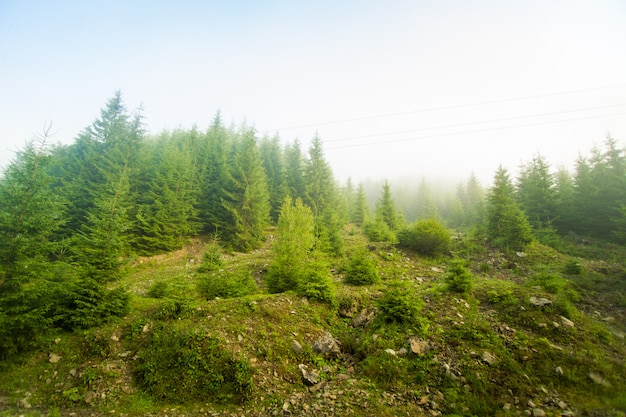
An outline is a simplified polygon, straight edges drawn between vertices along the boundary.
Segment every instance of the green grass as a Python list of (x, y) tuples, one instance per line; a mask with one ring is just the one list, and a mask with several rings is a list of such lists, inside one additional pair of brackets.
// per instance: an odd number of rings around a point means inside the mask
[[(522, 256), (501, 253), (473, 242), (455, 242), (455, 254), (464, 258), (472, 277), (472, 286), (463, 292), (448, 292), (445, 279), (450, 257), (425, 258), (384, 243), (368, 245), (362, 234), (350, 229), (345, 237), (346, 252), (367, 246), (382, 278), (371, 285), (353, 286), (343, 284), (344, 258), (329, 259), (330, 277), (336, 289), (336, 303), (309, 300), (295, 293), (267, 294), (263, 285), (270, 253), (266, 248), (247, 254), (225, 254), (219, 271), (229, 277), (244, 272), (255, 281), (255, 293), (223, 298), (205, 297), (195, 289), (209, 273), (197, 274), (204, 247), (200, 243), (170, 254), (138, 259), (120, 284), (131, 292), (131, 314), (95, 329), (51, 335), (38, 350), (0, 368), (0, 398), (7, 398), (0, 416), (88, 414), (165, 415), (175, 406), (180, 414), (212, 414), (236, 415), (244, 409), (255, 415), (279, 414), (287, 401), (293, 415), (321, 412), (361, 416), (426, 415), (433, 400), (444, 415), (514, 415), (525, 410), (528, 399), (538, 403), (557, 396), (579, 412), (621, 416), (626, 411), (624, 359), (626, 351), (623, 340), (611, 332), (625, 327), (621, 315), (607, 306), (624, 310), (624, 265), (608, 260), (575, 258), (535, 243)], [(327, 330), (342, 343), (342, 356), (329, 356), (314, 351), (311, 344)], [(312, 393), (303, 385), (297, 365), (302, 363), (317, 371), (327, 387)], [(351, 321), (361, 310), (377, 308), (376, 317), (365, 327), (354, 328)], [(410, 354), (410, 338), (426, 340), (431, 348), (420, 355)], [(530, 296), (549, 298), (554, 304), (539, 308), (529, 303)], [(593, 371), (612, 383), (610, 387), (599, 385), (588, 376)], [(27, 397), (31, 410), (14, 406)], [(563, 324), (562, 315), (575, 322), (573, 329)], [(552, 414), (558, 411), (554, 405), (541, 405)], [(506, 402), (514, 405), (508, 414), (501, 409)], [(49, 362), (52, 353), (61, 357), (57, 363)], [(496, 359), (492, 364), (485, 361), (486, 352)], [(185, 397), (175, 390), (184, 386)]]

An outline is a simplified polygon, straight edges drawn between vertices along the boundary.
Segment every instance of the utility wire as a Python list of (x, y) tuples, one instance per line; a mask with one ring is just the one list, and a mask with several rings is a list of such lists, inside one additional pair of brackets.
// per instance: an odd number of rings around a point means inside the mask
[(324, 140), (325, 143), (332, 143), (364, 138), (393, 135), (398, 134), (411, 133), (421, 131), (440, 129), (458, 127), (484, 124), (532, 118), (550, 116), (573, 113), (584, 111), (604, 109), (616, 107), (625, 106), (626, 103), (621, 103), (609, 105), (567, 110), (556, 112), (543, 113), (505, 118), (487, 120), (444, 125), (399, 131), (378, 133), (372, 134), (355, 136)]
[(626, 112), (615, 113), (598, 115), (556, 120), (523, 124), (508, 126), (504, 126), (489, 128), (472, 130), (457, 132), (447, 133), (428, 135), (410, 138), (395, 139), (383, 141), (363, 143), (331, 147), (324, 149), (328, 151), (358, 147), (376, 145), (402, 142), (415, 141), (419, 140), (468, 134), (510, 129), (533, 126), (559, 123), (605, 117), (611, 116), (624, 115), (626, 114)]
[(618, 85), (614, 86), (609, 86), (565, 91), (527, 96), (516, 97), (478, 102), (428, 108), (397, 112), (357, 117), (315, 123), (305, 124), (274, 129), (267, 129), (266, 132), (273, 131), (280, 131), (336, 124), (365, 120), (419, 113), (431, 112), (454, 109), (472, 107), (491, 104), (528, 100), (539, 98), (567, 95), (575, 94), (585, 92), (604, 90), (614, 88), (622, 87), (625, 85)]

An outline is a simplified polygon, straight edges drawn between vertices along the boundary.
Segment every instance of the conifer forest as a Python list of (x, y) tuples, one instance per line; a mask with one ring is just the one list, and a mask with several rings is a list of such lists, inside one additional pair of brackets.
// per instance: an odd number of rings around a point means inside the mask
[(308, 146), (276, 136), (260, 136), (251, 125), (227, 126), (217, 112), (205, 131), (191, 126), (148, 135), (141, 111), (129, 111), (118, 91), (71, 144), (58, 144), (47, 129), (21, 148), (0, 175), (0, 416), (300, 416), (441, 416), (562, 416), (625, 416), (626, 410), (626, 152), (622, 140), (608, 135), (600, 145), (581, 154), (573, 167), (555, 166), (539, 153), (516, 168), (500, 166), (486, 185), (471, 172), (455, 186), (438, 187), (426, 177), (402, 185), (395, 179), (338, 181), (324, 155), (324, 138), (313, 137)]

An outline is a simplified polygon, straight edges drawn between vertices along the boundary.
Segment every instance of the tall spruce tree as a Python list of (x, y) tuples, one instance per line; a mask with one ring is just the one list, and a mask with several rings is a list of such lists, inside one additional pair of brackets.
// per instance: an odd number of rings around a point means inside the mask
[(494, 179), (494, 186), (489, 190), (486, 223), (487, 236), (492, 244), (503, 249), (520, 251), (524, 249), (526, 245), (532, 241), (532, 229), (524, 213), (516, 202), (514, 187), (507, 170), (500, 166), (496, 172)]
[(287, 194), (294, 199), (300, 198), (304, 201), (306, 201), (306, 196), (304, 174), (304, 157), (301, 150), (300, 143), (296, 140), (292, 144), (285, 146), (284, 153), (286, 177)]
[(233, 142), (232, 136), (222, 124), (220, 112), (217, 112), (205, 136), (202, 151), (202, 155), (199, 159), (199, 189), (198, 218), (203, 231), (215, 235), (221, 235), (226, 229), (231, 218), (230, 214), (222, 203), (226, 197), (225, 193), (229, 177), (229, 169), (228, 158)]
[(230, 221), (224, 225), (225, 237), (235, 249), (245, 251), (258, 248), (264, 240), (264, 229), (269, 221), (270, 207), (266, 176), (256, 141), (254, 130), (246, 130), (233, 146), (229, 160), (229, 173), (224, 197), (222, 203), (230, 215)]
[(270, 208), (270, 217), (273, 223), (276, 223), (284, 200), (288, 193), (288, 188), (285, 173), (285, 168), (283, 158), (283, 153), (278, 136), (271, 138), (266, 137), (262, 139), (259, 146), (264, 168), (267, 176)]
[(307, 198), (303, 200), (312, 209), (316, 222), (316, 231), (319, 239), (319, 243), (324, 249), (337, 253), (341, 252), (343, 245), (341, 238), (340, 231), (342, 225), (339, 213), (339, 194), (330, 166), (324, 157), (321, 139), (316, 134), (309, 149), (309, 157), (306, 161), (304, 172), (305, 194)]
[(369, 220), (370, 214), (370, 210), (364, 188), (363, 184), (359, 183), (353, 203), (353, 208), (351, 211), (351, 222), (361, 227), (362, 227), (365, 222)]
[(51, 158), (46, 145), (47, 131), (38, 143), (30, 142), (26, 146), (6, 168), (0, 180), (0, 359), (6, 358), (35, 345), (40, 336), (44, 335), (53, 321), (51, 316), (54, 300), (54, 282), (60, 279), (56, 274), (56, 262), (51, 262), (54, 247), (53, 234), (63, 221), (63, 204), (50, 188), (53, 179), (46, 173), (46, 167)]
[(549, 163), (540, 155), (536, 155), (530, 162), (521, 166), (520, 172), (517, 180), (516, 195), (518, 202), (525, 213), (530, 223), (536, 231), (538, 230), (551, 228), (553, 222), (557, 215), (556, 210), (556, 194), (554, 186), (554, 178), (550, 171)]
[(376, 203), (375, 214), (375, 219), (384, 223), (385, 223), (389, 230), (394, 231), (401, 227), (402, 223), (403, 223), (400, 215), (395, 205), (395, 202), (392, 196), (391, 187), (386, 179), (382, 187), (382, 194)]

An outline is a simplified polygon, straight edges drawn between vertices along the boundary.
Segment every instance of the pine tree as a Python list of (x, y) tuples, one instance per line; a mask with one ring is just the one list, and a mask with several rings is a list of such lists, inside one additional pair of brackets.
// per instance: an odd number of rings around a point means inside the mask
[(310, 208), (299, 199), (293, 200), (287, 196), (282, 206), (278, 222), (276, 239), (272, 244), (273, 259), (269, 267), (267, 278), (268, 290), (273, 293), (296, 289), (299, 280), (303, 279), (304, 270), (315, 243), (314, 224), (314, 217)]
[(63, 222), (63, 204), (51, 190), (50, 185), (53, 179), (46, 173), (46, 167), (50, 161), (50, 155), (46, 146), (47, 130), (38, 145), (29, 143), (6, 168), (0, 181), (0, 359), (6, 358), (35, 345), (38, 339), (45, 334), (52, 323), (51, 312), (54, 306), (54, 280), (62, 279), (55, 276), (56, 262), (52, 262), (55, 243), (52, 239), (55, 231)]
[(279, 138), (276, 136), (270, 139), (266, 137), (261, 140), (260, 147), (260, 151), (265, 171), (267, 176), (270, 207), (270, 217), (273, 223), (277, 222), (281, 207), (288, 192), (287, 187), (284, 163), (283, 160), (283, 153), (280, 145)]
[[(149, 254), (161, 251), (168, 251), (179, 248), (185, 243), (187, 238), (195, 234), (196, 196), (194, 185), (194, 180), (196, 173), (196, 166), (193, 156), (193, 141), (194, 132), (176, 131), (173, 136), (163, 135), (152, 147), (151, 158), (144, 163), (145, 176), (144, 181), (145, 185), (138, 197), (135, 212), (135, 223), (133, 233), (134, 246), (142, 253)], [(146, 154), (148, 147), (144, 147)]]
[(304, 158), (299, 143), (296, 139), (291, 145), (287, 145), (284, 150), (284, 154), (286, 175), (287, 194), (292, 197), (292, 199), (300, 198), (304, 201), (306, 197), (304, 178)]
[(438, 210), (429, 187), (424, 177), (418, 186), (417, 207), (417, 219), (434, 219), (439, 221), (441, 217)]
[(517, 181), (516, 197), (521, 207), (535, 230), (547, 228), (551, 227), (553, 221), (556, 217), (556, 198), (553, 175), (550, 173), (549, 164), (541, 155), (536, 155), (532, 161), (522, 166)]
[(525, 215), (516, 202), (514, 196), (514, 188), (507, 170), (499, 166), (494, 178), (494, 184), (489, 193), (486, 223), (487, 237), (494, 245), (507, 250), (515, 250), (520, 251), (524, 249), (526, 245), (532, 241), (532, 230)]
[(316, 221), (316, 232), (319, 239), (319, 243), (325, 250), (329, 250), (337, 254), (341, 252), (343, 244), (340, 231), (342, 225), (339, 213), (339, 193), (331, 169), (323, 154), (321, 139), (316, 134), (309, 150), (309, 158), (306, 162), (304, 172), (305, 192), (306, 198), (304, 202), (311, 207)]
[(230, 215), (230, 221), (224, 225), (225, 239), (229, 241), (236, 250), (247, 251), (258, 248), (264, 240), (263, 232), (269, 220), (269, 196), (267, 188), (267, 181), (253, 131), (247, 130), (234, 145), (229, 160), (230, 170), (225, 194), (222, 203)]
[(229, 178), (229, 171), (228, 156), (233, 145), (232, 137), (222, 124), (219, 111), (215, 116), (211, 125), (205, 136), (202, 156), (199, 161), (199, 172), (200, 184), (199, 188), (198, 217), (203, 231), (208, 234), (219, 235), (226, 229), (231, 219), (231, 215), (222, 203), (226, 197), (225, 193)]
[(369, 220), (370, 215), (370, 211), (363, 185), (364, 184), (360, 183), (357, 189), (356, 196), (353, 203), (353, 208), (351, 212), (352, 216), (351, 219), (352, 223), (362, 227), (365, 222)]
[(398, 210), (396, 209), (394, 200), (392, 196), (390, 185), (386, 179), (383, 185), (383, 191), (381, 196), (376, 203), (375, 216), (375, 220), (385, 223), (389, 230), (394, 231), (398, 229), (401, 222)]

